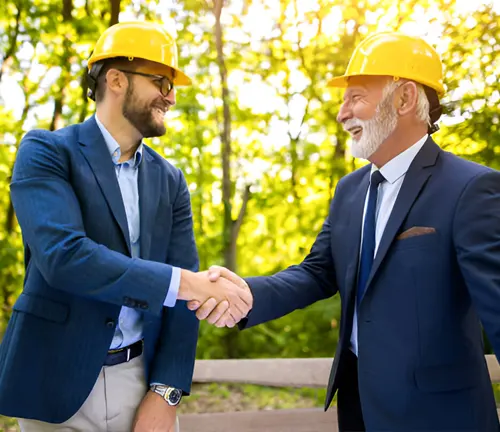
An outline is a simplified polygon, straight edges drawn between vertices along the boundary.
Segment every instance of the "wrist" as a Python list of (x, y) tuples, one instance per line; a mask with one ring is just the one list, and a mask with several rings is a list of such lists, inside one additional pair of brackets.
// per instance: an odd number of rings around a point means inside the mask
[(193, 279), (195, 274), (190, 271), (185, 269), (181, 269), (180, 281), (178, 295), (178, 299), (182, 300), (186, 300), (188, 301), (194, 299), (193, 292)]
[(180, 404), (182, 397), (183, 392), (179, 389), (172, 387), (164, 385), (155, 384), (150, 386), (150, 391), (157, 394), (162, 397), (167, 404), (172, 407), (176, 407)]

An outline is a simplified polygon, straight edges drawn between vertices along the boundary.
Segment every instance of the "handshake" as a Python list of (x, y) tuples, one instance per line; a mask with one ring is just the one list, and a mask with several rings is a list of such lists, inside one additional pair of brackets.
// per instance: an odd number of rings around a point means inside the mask
[(178, 299), (188, 301), (187, 306), (190, 310), (195, 311), (198, 319), (204, 320), (218, 327), (233, 327), (242, 319), (247, 316), (253, 305), (253, 296), (246, 282), (236, 274), (223, 267), (213, 266), (207, 271), (196, 273), (186, 270), (181, 270), (181, 278)]

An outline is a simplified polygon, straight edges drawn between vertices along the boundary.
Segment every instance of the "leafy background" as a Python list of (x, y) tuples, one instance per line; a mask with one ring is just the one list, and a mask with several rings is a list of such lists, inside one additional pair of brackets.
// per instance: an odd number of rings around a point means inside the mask
[[(24, 271), (21, 235), (9, 197), (9, 181), (18, 145), (25, 132), (34, 127), (53, 129), (84, 120), (92, 114), (95, 106), (86, 96), (85, 65), (96, 39), (109, 26), (117, 22), (145, 19), (159, 21), (177, 35), (182, 66), (193, 79), (194, 86), (178, 90), (178, 103), (168, 119), (166, 136), (149, 140), (149, 144), (185, 172), (192, 195), (195, 229), (202, 270), (213, 264), (226, 265), (244, 276), (270, 274), (300, 261), (308, 251), (326, 215), (337, 180), (360, 165), (349, 154), (348, 137), (336, 121), (342, 93), (325, 87), (329, 77), (343, 72), (355, 45), (373, 30), (400, 30), (425, 37), (441, 54), (445, 68), (446, 95), (443, 100), (446, 112), (435, 138), (444, 149), (498, 169), (500, 164), (499, 99), (500, 6), (497, 1), (409, 0), (405, 1), (305, 0), (156, 0), (7, 0), (0, 3), (0, 209), (0, 337), (5, 328), (13, 304), (21, 290)], [(197, 358), (322, 357), (333, 356), (338, 338), (339, 300), (334, 298), (244, 332), (217, 329), (202, 323)], [(278, 391), (254, 387), (224, 386), (229, 402), (224, 406), (213, 387), (203, 386), (183, 409), (197, 411), (252, 407), (261, 408), (320, 404), (324, 392), (314, 390)]]

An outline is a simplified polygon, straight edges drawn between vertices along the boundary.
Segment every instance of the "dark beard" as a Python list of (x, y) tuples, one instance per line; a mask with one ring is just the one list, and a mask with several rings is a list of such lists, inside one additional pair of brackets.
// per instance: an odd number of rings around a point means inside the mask
[(161, 123), (156, 122), (153, 116), (153, 112), (154, 106), (159, 105), (157, 106), (164, 105), (159, 101), (154, 101), (150, 106), (140, 105), (134, 95), (132, 80), (129, 80), (129, 86), (126, 93), (122, 110), (123, 115), (140, 133), (145, 138), (163, 136), (166, 132), (165, 126), (162, 121)]

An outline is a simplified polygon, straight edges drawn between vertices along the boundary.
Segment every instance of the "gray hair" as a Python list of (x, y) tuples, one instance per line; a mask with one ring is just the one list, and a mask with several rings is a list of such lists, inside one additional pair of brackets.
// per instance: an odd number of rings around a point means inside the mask
[[(418, 92), (417, 97), (417, 112), (416, 112), (418, 119), (425, 123), (429, 126), (432, 126), (429, 113), (430, 109), (430, 104), (424, 89), (423, 85), (416, 83)], [(398, 81), (391, 79), (386, 85), (383, 90), (383, 100), (387, 97), (399, 87)]]

